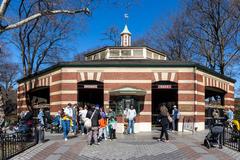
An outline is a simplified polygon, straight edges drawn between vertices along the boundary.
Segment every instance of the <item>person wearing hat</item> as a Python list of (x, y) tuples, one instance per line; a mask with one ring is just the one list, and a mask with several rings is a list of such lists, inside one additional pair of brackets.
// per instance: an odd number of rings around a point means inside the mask
[(172, 125), (172, 129), (173, 131), (177, 131), (178, 130), (177, 126), (178, 128), (177, 124), (178, 126), (179, 112), (176, 105), (173, 106), (172, 115), (172, 120), (173, 118)]

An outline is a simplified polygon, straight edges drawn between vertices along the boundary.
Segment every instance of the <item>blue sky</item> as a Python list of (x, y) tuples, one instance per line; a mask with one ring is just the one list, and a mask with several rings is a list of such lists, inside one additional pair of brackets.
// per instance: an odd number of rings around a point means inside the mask
[(95, 47), (112, 44), (102, 40), (103, 36), (103, 32), (110, 26), (117, 26), (121, 30), (123, 29), (125, 22), (124, 17), (124, 13), (128, 13), (129, 17), (128, 22), (128, 27), (132, 35), (133, 40), (138, 38), (145, 34), (156, 21), (160, 19), (169, 17), (171, 15), (176, 14), (179, 10), (182, 3), (178, 0), (142, 0), (133, 5), (128, 9), (124, 7), (117, 7), (106, 3), (102, 3), (93, 11), (93, 15), (86, 20), (86, 28), (82, 34), (73, 39), (74, 43), (72, 51), (72, 55), (82, 52)]

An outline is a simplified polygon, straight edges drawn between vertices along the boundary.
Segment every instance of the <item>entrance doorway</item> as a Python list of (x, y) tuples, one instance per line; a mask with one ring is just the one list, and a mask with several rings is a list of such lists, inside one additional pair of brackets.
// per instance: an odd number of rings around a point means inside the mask
[(214, 121), (213, 120), (213, 111), (216, 115), (217, 113), (217, 117), (215, 114), (215, 118), (219, 120), (217, 121), (223, 121), (224, 117), (224, 97), (226, 93), (225, 91), (218, 88), (212, 87), (207, 87), (209, 86), (205, 87), (205, 126), (206, 130)]
[(178, 88), (177, 83), (172, 82), (168, 81), (159, 81), (157, 82), (152, 83), (152, 127), (153, 129), (160, 126), (160, 124), (161, 123), (157, 122), (157, 118), (160, 112), (160, 107), (161, 105), (165, 105), (168, 109), (171, 114), (172, 108), (175, 105), (177, 105), (178, 99)]
[(78, 102), (80, 105), (99, 104), (101, 106), (103, 106), (104, 94), (103, 87), (103, 83), (98, 81), (83, 81), (78, 83)]

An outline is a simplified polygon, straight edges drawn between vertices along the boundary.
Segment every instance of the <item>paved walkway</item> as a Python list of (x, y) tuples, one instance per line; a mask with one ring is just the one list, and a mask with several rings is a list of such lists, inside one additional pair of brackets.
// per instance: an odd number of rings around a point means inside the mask
[(207, 132), (200, 132), (193, 134), (170, 133), (170, 139), (171, 139), (169, 143), (159, 142), (155, 139), (159, 137), (159, 132), (156, 131), (151, 133), (140, 133), (133, 135), (126, 135), (118, 134), (116, 140), (110, 141), (111, 140), (104, 141), (99, 145), (94, 145), (90, 146), (86, 145), (86, 136), (79, 135), (78, 137), (72, 138), (68, 141), (64, 142), (61, 135), (47, 136), (50, 140), (42, 144), (39, 144), (11, 159), (18, 160), (25, 160), (29, 159), (36, 160), (104, 160), (150, 160), (155, 160), (159, 159), (164, 160), (210, 160), (218, 160), (216, 159), (225, 160), (235, 160), (240, 159), (239, 152), (234, 151), (225, 147), (222, 149), (215, 148), (207, 149), (202, 145), (204, 137)]

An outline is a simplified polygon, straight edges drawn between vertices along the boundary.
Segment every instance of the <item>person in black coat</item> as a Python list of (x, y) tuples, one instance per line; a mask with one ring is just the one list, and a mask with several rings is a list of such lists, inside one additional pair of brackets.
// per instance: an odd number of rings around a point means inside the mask
[(97, 138), (99, 125), (99, 121), (101, 118), (101, 117), (100, 113), (99, 108), (95, 108), (95, 106), (92, 106), (88, 111), (86, 117), (87, 118), (89, 118), (89, 120), (92, 116), (91, 123), (92, 121), (92, 126), (88, 131), (88, 144), (91, 145), (92, 138), (94, 140), (94, 144), (98, 145), (99, 144)]
[(169, 125), (168, 115), (169, 117), (168, 108), (167, 110), (166, 106), (161, 106), (160, 109), (160, 113), (159, 117), (161, 120), (162, 129), (161, 131), (160, 138), (159, 140), (163, 141), (163, 135), (165, 134), (166, 139), (165, 142), (168, 142), (169, 140), (167, 129)]

